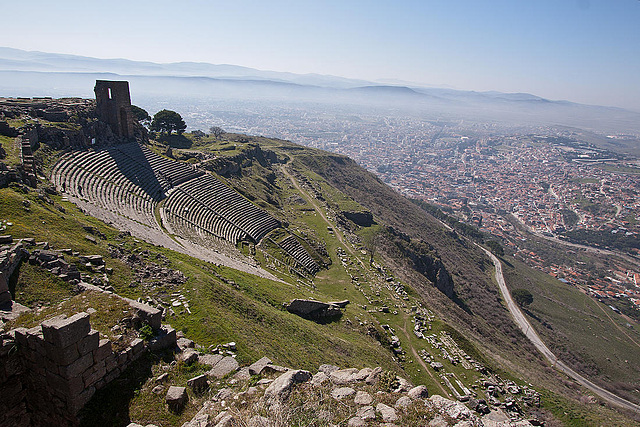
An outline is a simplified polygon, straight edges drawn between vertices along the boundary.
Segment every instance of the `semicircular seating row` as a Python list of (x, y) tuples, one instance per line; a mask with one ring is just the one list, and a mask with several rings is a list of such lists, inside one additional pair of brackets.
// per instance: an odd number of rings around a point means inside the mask
[(316, 261), (311, 257), (307, 251), (293, 235), (289, 235), (278, 244), (281, 248), (294, 258), (298, 262), (310, 273), (314, 276), (320, 269), (320, 268)]
[(129, 143), (97, 150), (72, 151), (63, 156), (52, 169), (51, 177), (54, 184), (65, 193), (87, 200), (96, 205), (124, 216), (151, 227), (158, 228), (154, 213), (158, 203), (165, 199), (161, 216), (168, 221), (167, 228), (177, 231), (191, 230), (195, 233), (206, 232), (234, 243), (247, 238), (258, 242), (270, 231), (280, 226), (280, 222), (211, 175), (203, 173), (191, 165), (165, 158), (154, 153), (146, 147), (135, 143)]

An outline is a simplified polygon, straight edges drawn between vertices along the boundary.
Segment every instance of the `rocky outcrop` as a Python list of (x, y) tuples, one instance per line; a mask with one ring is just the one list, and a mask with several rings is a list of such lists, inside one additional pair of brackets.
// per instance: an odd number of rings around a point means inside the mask
[(443, 293), (450, 298), (454, 298), (455, 294), (453, 281), (449, 273), (440, 259), (431, 247), (425, 242), (413, 239), (406, 235), (390, 228), (389, 231), (394, 247), (399, 251), (401, 255), (411, 261), (411, 267), (426, 277)]
[[(270, 166), (272, 164), (280, 162), (276, 153), (270, 150), (264, 150), (257, 144), (252, 144), (252, 148), (243, 150), (240, 154), (234, 156), (224, 157), (218, 157), (214, 159), (205, 161), (201, 165), (204, 169), (212, 171), (222, 176), (240, 175), (243, 169), (251, 166), (254, 161), (264, 167)], [(266, 177), (267, 181), (271, 181), (275, 180), (275, 176), (271, 177)], [(233, 145), (229, 148), (236, 149)]]
[(342, 315), (341, 307), (336, 303), (327, 303), (313, 300), (295, 299), (286, 305), (285, 306), (286, 310), (303, 318), (315, 321), (322, 322), (334, 320)]
[(367, 211), (342, 211), (342, 215), (349, 220), (358, 225), (364, 227), (369, 227), (374, 224), (374, 220), (372, 212)]
[[(321, 425), (336, 425), (339, 418), (339, 425), (356, 426), (378, 425), (397, 426), (460, 426), (471, 427), (488, 426), (497, 427), (514, 426), (527, 427), (532, 425), (515, 412), (509, 412), (508, 416), (499, 409), (485, 415), (475, 412), (464, 404), (436, 395), (429, 397), (425, 386), (412, 387), (403, 379), (396, 376), (396, 382), (406, 385), (389, 391), (387, 382), (379, 379), (389, 377), (389, 372), (381, 376), (383, 370), (379, 368), (349, 368), (341, 369), (337, 366), (326, 364), (321, 366), (313, 377), (310, 372), (302, 370), (289, 370), (273, 379), (265, 378), (249, 384), (242, 382), (237, 373), (229, 384), (235, 382), (235, 386), (221, 389), (212, 400), (205, 402), (202, 408), (190, 422), (185, 423), (182, 427), (236, 425), (282, 427), (299, 424), (298, 414), (304, 413), (305, 420), (319, 420)], [(266, 358), (252, 365), (263, 365)], [(315, 404), (314, 399), (322, 401)]]

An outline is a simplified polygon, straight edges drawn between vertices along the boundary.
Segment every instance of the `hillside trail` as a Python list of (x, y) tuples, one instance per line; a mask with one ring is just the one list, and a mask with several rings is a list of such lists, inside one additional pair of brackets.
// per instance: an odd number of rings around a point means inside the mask
[(408, 317), (405, 313), (403, 327), (400, 328), (403, 332), (407, 339), (407, 342), (409, 346), (411, 351), (415, 358), (420, 364), (431, 378), (435, 385), (436, 383), (442, 392), (442, 396), (447, 397), (452, 397), (451, 395), (444, 387), (440, 382), (433, 374), (429, 366), (424, 361), (420, 356), (416, 350), (411, 343), (410, 336), (406, 329)]
[[(294, 176), (290, 174), (285, 165), (281, 165), (280, 168), (283, 173), (289, 180), (294, 186), (312, 206), (318, 215), (326, 222), (329, 227), (335, 228), (333, 224), (329, 221), (324, 212), (321, 208), (317, 203), (314, 198), (309, 195), (306, 190), (302, 188), (297, 180)], [(356, 256), (351, 246), (345, 243), (342, 233), (336, 230), (335, 235), (338, 240), (341, 244), (347, 250), (362, 264), (362, 260)]]
[(502, 265), (499, 259), (492, 253), (488, 250), (475, 243), (478, 247), (483, 250), (492, 261), (495, 268), (495, 277), (504, 300), (514, 320), (525, 335), (544, 356), (551, 362), (552, 366), (564, 373), (611, 404), (636, 412), (640, 412), (640, 406), (626, 400), (593, 383), (572, 369), (563, 362), (558, 359), (553, 353), (544, 343), (519, 308), (514, 302), (506, 285), (502, 271)]
[[(415, 348), (411, 343), (410, 336), (406, 329), (408, 319), (408, 315), (402, 310), (403, 316), (404, 326), (400, 328), (403, 332), (406, 338), (406, 342), (415, 358), (420, 364), (438, 387), (442, 390), (442, 395), (450, 397), (450, 393), (444, 388), (438, 379), (434, 376), (429, 368), (420, 356)], [(290, 181), (294, 186), (313, 207), (314, 209), (329, 226), (335, 229), (334, 225), (330, 222), (319, 205), (317, 203), (314, 198), (309, 195), (299, 184), (296, 178), (290, 174), (285, 165), (281, 165), (280, 169), (283, 173)], [(361, 265), (364, 271), (368, 271), (368, 267), (360, 257), (356, 255), (355, 251), (350, 244), (346, 243), (342, 234), (339, 230), (336, 229), (335, 236), (342, 245)]]
[(619, 326), (601, 305), (596, 303), (596, 305), (607, 317), (614, 326), (632, 342), (638, 347), (640, 348), (640, 344), (629, 335), (624, 329)]

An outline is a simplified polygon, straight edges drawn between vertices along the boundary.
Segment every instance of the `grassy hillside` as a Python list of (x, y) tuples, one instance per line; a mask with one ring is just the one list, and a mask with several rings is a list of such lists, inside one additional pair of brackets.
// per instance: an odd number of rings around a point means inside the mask
[[(278, 140), (233, 135), (196, 140), (186, 133), (183, 149), (173, 148), (173, 157), (194, 163), (219, 162), (210, 166), (224, 181), (289, 226), (270, 236), (275, 241), (287, 233), (293, 234), (324, 267), (315, 277), (295, 274), (278, 260), (277, 248), (264, 242), (241, 250), (254, 254), (257, 261), (281, 280), (272, 281), (213, 264), (140, 241), (86, 215), (59, 195), (46, 196), (41, 192), (10, 188), (0, 189), (0, 219), (14, 223), (7, 231), (16, 238), (33, 237), (57, 249), (69, 248), (82, 254), (102, 254), (111, 269), (110, 283), (118, 294), (162, 304), (169, 312), (166, 321), (204, 347), (236, 341), (240, 364), (249, 364), (265, 355), (278, 364), (315, 371), (322, 362), (347, 367), (381, 366), (427, 386), (430, 393), (453, 397), (442, 378), (422, 360), (420, 354), (428, 354), (468, 387), (485, 377), (480, 371), (447, 361), (438, 349), (413, 333), (417, 310), (429, 312), (429, 333), (439, 337), (449, 335), (464, 352), (488, 369), (487, 375), (496, 375), (524, 386), (531, 381), (544, 397), (541, 409), (531, 408), (541, 419), (559, 419), (571, 425), (606, 424), (606, 419), (621, 426), (632, 422), (607, 408), (581, 403), (586, 395), (551, 369), (513, 324), (492, 280), (493, 267), (479, 249), (348, 159)], [(29, 306), (42, 306), (49, 311), (62, 301), (77, 301), (74, 288), (36, 267), (24, 264), (16, 281), (15, 299)], [(161, 415), (163, 406), (141, 385), (167, 361), (153, 361), (131, 374), (131, 387), (115, 407), (144, 415), (150, 423)], [(326, 324), (310, 322), (285, 311), (282, 304), (296, 297), (331, 301), (347, 299), (351, 302), (340, 319)], [(159, 284), (150, 279), (141, 280), (136, 268), (125, 262), (126, 256), (135, 256), (143, 266), (166, 268), (181, 272), (187, 279), (183, 284)], [(364, 228), (345, 218), (344, 211), (373, 213), (376, 224)], [(395, 357), (389, 344), (392, 336), (397, 336), (405, 353)], [(452, 283), (454, 293), (450, 299), (435, 285)], [(514, 267), (513, 281), (531, 273), (526, 267)], [(97, 244), (86, 238), (88, 226), (96, 228)], [(189, 306), (172, 306), (169, 301), (179, 295)], [(191, 412), (180, 418), (170, 418), (171, 425), (180, 425)], [(543, 278), (531, 277), (531, 287), (542, 286)], [(48, 152), (42, 162), (50, 165), (56, 154)], [(157, 146), (155, 151), (166, 154), (166, 147)], [(78, 257), (66, 256), (69, 262), (77, 262)], [(619, 375), (612, 370), (605, 375)]]
[(528, 268), (515, 259), (507, 258), (504, 269), (506, 283), (510, 289), (524, 288), (530, 291), (534, 296), (534, 301), (525, 312), (533, 326), (556, 355), (575, 370), (590, 378), (600, 385), (629, 400), (636, 402), (640, 401), (640, 391), (637, 387), (640, 377), (640, 329), (635, 322), (631, 323), (605, 305), (595, 301), (575, 287), (561, 282), (551, 276)]

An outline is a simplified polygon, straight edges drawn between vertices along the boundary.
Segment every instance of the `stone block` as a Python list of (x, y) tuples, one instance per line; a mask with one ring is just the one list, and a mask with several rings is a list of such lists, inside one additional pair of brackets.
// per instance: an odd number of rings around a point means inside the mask
[(192, 378), (187, 381), (187, 385), (192, 388), (195, 392), (200, 392), (208, 387), (207, 374), (203, 374)]
[(157, 351), (162, 349), (175, 347), (177, 339), (177, 335), (175, 329), (167, 325), (161, 327), (156, 337), (155, 337), (149, 342), (148, 347), (151, 351)]
[(42, 341), (44, 340), (42, 329), (40, 326), (38, 326), (27, 330), (27, 347), (33, 351), (37, 351), (37, 347), (40, 345), (44, 345)]
[(126, 351), (123, 351), (117, 355), (117, 363), (119, 367), (123, 367), (127, 363), (128, 359), (128, 356)]
[(266, 366), (271, 364), (273, 362), (267, 357), (262, 357), (262, 358), (255, 362), (251, 365), (249, 367), (249, 371), (250, 375), (260, 375)]
[(89, 334), (81, 340), (78, 344), (78, 351), (80, 355), (84, 355), (97, 349), (99, 345), (100, 340), (99, 335), (99, 331), (91, 330)]
[(144, 349), (144, 342), (141, 338), (137, 338), (133, 340), (132, 340), (130, 344), (130, 346), (134, 355), (137, 355), (141, 353)]
[(198, 361), (199, 357), (199, 356), (198, 352), (192, 349), (189, 349), (182, 353), (181, 358), (181, 359), (186, 365), (190, 365)]
[(45, 353), (46, 357), (59, 365), (68, 365), (80, 357), (77, 344), (75, 343), (63, 348), (57, 346), (47, 341), (44, 342)]
[(89, 401), (94, 395), (96, 390), (95, 387), (89, 387), (77, 396), (67, 401), (69, 409), (73, 414), (77, 414)]
[(107, 371), (110, 372), (118, 366), (117, 360), (114, 354), (110, 353), (104, 360)]
[(156, 308), (143, 303), (138, 302), (130, 299), (125, 299), (131, 307), (135, 309), (137, 314), (144, 322), (148, 324), (155, 330), (159, 329), (161, 327), (162, 315), (162, 311)]
[(46, 357), (38, 360), (34, 356), (34, 364), (32, 367), (32, 369), (38, 370), (39, 367), (43, 367), (46, 371), (58, 374), (60, 373), (60, 365), (54, 361)]
[(104, 363), (95, 366), (91, 369), (86, 371), (83, 377), (85, 388), (93, 385), (97, 382), (105, 377), (107, 372)]
[(166, 395), (165, 400), (169, 406), (171, 410), (175, 411), (179, 411), (187, 403), (188, 397), (185, 387), (170, 386)]
[[(24, 372), (24, 368), (19, 358), (17, 357), (7, 357), (4, 362), (4, 371), (7, 377), (9, 377), (22, 374)], [(3, 393), (4, 396), (4, 390)]]
[(66, 347), (79, 341), (90, 333), (90, 327), (89, 314), (82, 312), (67, 318), (63, 316), (59, 316), (46, 320), (42, 324), (42, 330), (45, 340), (59, 347)]
[(177, 346), (179, 347), (181, 351), (183, 351), (188, 348), (195, 348), (195, 344), (192, 340), (182, 337), (177, 339)]
[(115, 379), (120, 375), (121, 371), (119, 368), (115, 368), (106, 375), (104, 379), (107, 382), (105, 383), (109, 383)]
[(93, 357), (92, 353), (87, 353), (69, 365), (60, 367), (60, 374), (62, 377), (69, 378), (80, 376), (89, 368), (94, 364)]
[(85, 388), (85, 384), (82, 378), (80, 377), (75, 377), (67, 380), (67, 392), (68, 390), (70, 396), (77, 395), (81, 393)]
[(100, 339), (98, 346), (93, 352), (94, 357), (94, 361), (97, 363), (101, 361), (106, 360), (108, 356), (113, 355), (112, 347), (111, 346), (111, 342), (107, 339)]
[(46, 374), (47, 390), (53, 391), (55, 393), (61, 396), (66, 396), (68, 392), (69, 386), (68, 381), (63, 378), (59, 375), (55, 374), (51, 372), (47, 372)]
[(25, 328), (21, 327), (22, 328), (17, 328), (11, 331), (9, 331), (14, 333), (15, 339), (19, 346), (23, 347), (27, 347), (28, 346), (27, 339), (27, 331), (29, 331)]

